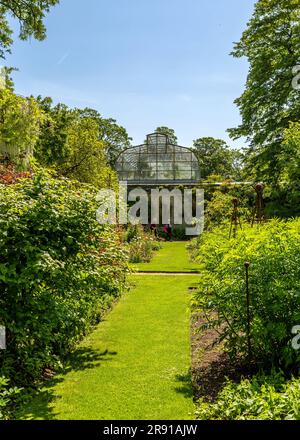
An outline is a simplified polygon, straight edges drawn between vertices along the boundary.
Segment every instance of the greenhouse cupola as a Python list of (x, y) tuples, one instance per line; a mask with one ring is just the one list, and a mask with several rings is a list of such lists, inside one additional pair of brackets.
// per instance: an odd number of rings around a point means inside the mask
[(129, 148), (123, 151), (119, 156), (116, 162), (116, 168), (120, 181), (126, 181), (131, 185), (165, 184), (172, 185), (197, 183), (200, 178), (200, 172), (199, 163), (194, 153), (188, 148), (172, 144), (167, 135), (156, 133), (147, 136), (145, 144)]

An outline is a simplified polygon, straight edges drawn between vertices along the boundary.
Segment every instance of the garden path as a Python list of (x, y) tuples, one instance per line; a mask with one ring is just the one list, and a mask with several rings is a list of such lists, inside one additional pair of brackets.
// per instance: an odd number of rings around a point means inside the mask
[[(189, 262), (185, 243), (170, 242), (164, 244), (162, 250), (157, 253), (151, 263), (136, 265), (136, 270), (150, 273), (144, 276), (130, 275), (131, 289), (91, 334), (87, 337), (70, 358), (69, 362), (63, 373), (56, 376), (46, 384), (40, 392), (28, 404), (24, 405), (19, 415), (19, 419), (111, 420), (160, 420), (192, 419), (194, 411), (193, 394), (190, 371), (191, 364), (190, 341), (190, 292), (197, 284), (197, 266)], [(158, 278), (152, 271), (165, 275)], [(182, 272), (180, 277), (175, 276), (174, 272)]]

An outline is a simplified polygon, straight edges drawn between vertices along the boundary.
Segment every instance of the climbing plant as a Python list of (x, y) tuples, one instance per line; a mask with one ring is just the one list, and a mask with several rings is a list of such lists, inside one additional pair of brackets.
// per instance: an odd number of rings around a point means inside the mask
[(44, 115), (34, 98), (24, 98), (15, 94), (10, 88), (0, 88), (0, 152), (2, 163), (6, 161), (15, 163), (19, 169), (28, 167), (29, 161), (33, 154), (34, 148), (39, 135), (40, 125), (44, 119)]

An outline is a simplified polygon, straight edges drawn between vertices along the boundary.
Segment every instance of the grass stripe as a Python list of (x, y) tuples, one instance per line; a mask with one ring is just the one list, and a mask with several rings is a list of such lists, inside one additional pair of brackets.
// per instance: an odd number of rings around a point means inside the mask
[(162, 249), (156, 253), (154, 257), (150, 263), (141, 263), (132, 265), (134, 269), (140, 272), (155, 272), (192, 273), (199, 273), (200, 269), (199, 264), (190, 261), (186, 250), (187, 242), (167, 242), (162, 244)]

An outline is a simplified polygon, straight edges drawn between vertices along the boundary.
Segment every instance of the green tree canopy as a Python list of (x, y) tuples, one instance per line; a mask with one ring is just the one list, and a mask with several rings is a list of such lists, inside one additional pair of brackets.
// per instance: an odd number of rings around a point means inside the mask
[(5, 58), (5, 53), (10, 52), (10, 48), (13, 42), (12, 37), (13, 32), (10, 26), (8, 17), (9, 15), (15, 19), (17, 19), (20, 24), (20, 30), (19, 37), (23, 40), (33, 37), (38, 40), (43, 40), (46, 35), (46, 31), (44, 23), (44, 17), (49, 12), (51, 7), (59, 3), (59, 0), (0, 0), (0, 58)]
[(127, 148), (131, 145), (132, 138), (130, 138), (125, 128), (117, 124), (117, 120), (110, 118), (103, 118), (97, 110), (86, 108), (82, 110), (77, 110), (82, 118), (86, 117), (94, 119), (98, 125), (98, 134), (99, 140), (103, 142), (109, 163), (113, 166), (116, 159), (123, 150)]
[(224, 140), (218, 139), (211, 137), (203, 137), (194, 141), (193, 148), (195, 154), (198, 159), (200, 165), (201, 177), (205, 179), (212, 175), (218, 175), (224, 178), (232, 178), (236, 179), (240, 177), (242, 154), (237, 150), (230, 149)]
[(300, 120), (300, 105), (299, 92), (292, 87), (293, 69), (300, 62), (300, 0), (258, 0), (255, 6), (254, 13), (240, 41), (235, 46), (233, 53), (235, 57), (247, 57), (250, 67), (245, 90), (241, 97), (236, 100), (242, 117), (242, 122), (240, 126), (229, 131), (233, 139), (245, 136), (249, 143), (250, 147), (247, 153), (249, 169), (257, 179), (277, 184), (281, 171), (281, 154), (284, 131), (289, 125), (290, 121), (296, 122)]
[(285, 130), (284, 135), (284, 139), (282, 152), (280, 157), (281, 161), (282, 179), (287, 180), (292, 183), (291, 184), (295, 183), (300, 184), (300, 122), (295, 123), (291, 123), (289, 127)]
[(51, 98), (45, 98), (37, 97), (38, 102), (43, 111), (47, 116), (43, 125), (35, 150), (35, 157), (41, 165), (54, 167), (60, 174), (100, 187), (110, 186), (116, 184), (116, 175), (111, 166), (116, 156), (125, 148), (130, 145), (130, 139), (125, 129), (117, 124), (114, 119), (104, 119), (96, 110), (87, 108), (83, 109), (72, 109), (61, 103), (54, 106)]
[(277, 215), (279, 214), (285, 216), (295, 216), (300, 214), (299, 199), (300, 201), (300, 122), (295, 123), (291, 123), (289, 127), (284, 132), (284, 138), (280, 154), (278, 158), (280, 169), (280, 174), (276, 191), (274, 191), (272, 195), (273, 201), (273, 210)]
[(164, 126), (156, 128), (155, 133), (162, 134), (164, 134), (168, 136), (171, 144), (176, 145), (178, 144), (178, 140), (176, 134), (175, 135), (175, 130)]
[(63, 104), (58, 104), (54, 106), (51, 98), (44, 98), (38, 97), (37, 100), (41, 108), (48, 117), (44, 122), (35, 150), (35, 156), (41, 165), (46, 166), (58, 165), (59, 166), (63, 164), (70, 153), (67, 146), (67, 142), (68, 130), (71, 125), (76, 119), (76, 113)]
[(88, 117), (81, 117), (73, 121), (68, 128), (66, 142), (66, 150), (70, 152), (64, 163), (62, 163), (58, 169), (64, 176), (88, 183), (101, 188), (112, 187), (117, 184), (117, 179), (116, 174), (107, 163), (107, 159), (104, 142), (98, 139), (99, 129), (97, 121)]
[(89, 108), (81, 109), (71, 109), (67, 106), (60, 103), (54, 106), (52, 99), (48, 97), (44, 98), (39, 96), (37, 99), (41, 107), (50, 118), (44, 124), (36, 150), (36, 155), (41, 164), (46, 165), (61, 165), (69, 155), (69, 148), (67, 142), (68, 130), (71, 125), (78, 120), (87, 118), (95, 121), (97, 128), (97, 136), (99, 141), (101, 141), (106, 155), (107, 161), (112, 165), (121, 151), (130, 146), (131, 139), (128, 135), (126, 129), (118, 125), (114, 119), (106, 119), (102, 117), (98, 111)]

